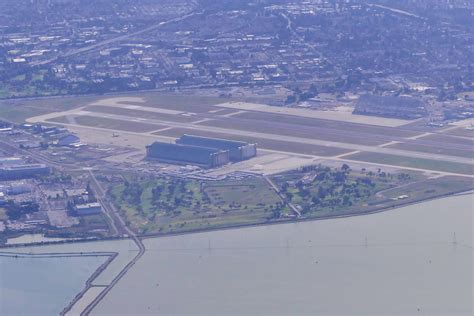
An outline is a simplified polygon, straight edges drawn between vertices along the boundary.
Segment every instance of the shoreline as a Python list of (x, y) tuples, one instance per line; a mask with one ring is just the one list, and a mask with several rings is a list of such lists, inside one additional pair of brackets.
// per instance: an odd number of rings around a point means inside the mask
[[(64, 316), (79, 302), (90, 289), (98, 286), (92, 284), (109, 266), (116, 258), (120, 254), (117, 252), (90, 252), (41, 253), (36, 254), (28, 253), (16, 253), (12, 251), (1, 251), (5, 249), (19, 249), (34, 246), (42, 246), (58, 244), (69, 244), (85, 242), (92, 242), (112, 240), (120, 240), (133, 239), (130, 237), (76, 240), (37, 243), (8, 245), (0, 247), (0, 257), (25, 257), (52, 258), (90, 256), (107, 256), (108, 258), (104, 263), (99, 266), (85, 282), (85, 286), (63, 309), (59, 315)], [(275, 222), (238, 225), (234, 225), (226, 227), (202, 229), (196, 230), (164, 234), (148, 234), (137, 236), (140, 240), (155, 238), (161, 238), (186, 235), (221, 231), (255, 227), (285, 224), (294, 224), (307, 222), (370, 215), (380, 213), (426, 202), (441, 199), (458, 196), (473, 195), (474, 189), (469, 189), (428, 198), (420, 199), (399, 204), (395, 206), (390, 206), (364, 212), (317, 217), (284, 220)], [(121, 271), (119, 271), (114, 279), (118, 281), (123, 277), (134, 264), (137, 261), (135, 256)], [(82, 309), (81, 315), (89, 315), (91, 302), (87, 306)], [(96, 302), (102, 292), (99, 292), (92, 301), (95, 308), (102, 298)], [(108, 285), (99, 285), (101, 286), (110, 287), (114, 282)]]
[[(267, 222), (248, 224), (236, 224), (227, 226), (211, 228), (203, 228), (171, 233), (154, 233), (137, 235), (138, 239), (161, 238), (210, 232), (251, 227), (256, 227), (298, 223), (305, 222), (327, 220), (361, 216), (370, 215), (389, 211), (408, 206), (444, 198), (474, 194), (474, 189), (469, 189), (467, 190), (461, 190), (427, 198), (420, 199), (404, 202), (394, 206), (389, 206), (377, 208), (368, 211), (347, 213), (346, 214), (330, 215), (315, 217), (285, 219), (272, 222)], [(0, 245), (0, 255), (3, 249), (12, 249), (29, 247), (34, 246), (43, 246), (61, 244), (67, 244), (82, 243), (117, 240), (127, 240), (133, 238), (129, 237), (88, 238), (80, 239), (57, 241), (48, 241), (29, 243), (9, 244)]]
[(138, 236), (141, 239), (161, 238), (186, 235), (211, 232), (246, 228), (278, 225), (285, 224), (293, 224), (318, 221), (347, 218), (361, 216), (371, 215), (386, 212), (413, 205), (420, 204), (431, 201), (441, 199), (457, 196), (471, 195), (474, 194), (474, 189), (470, 189), (445, 194), (429, 198), (426, 198), (410, 201), (393, 206), (383, 207), (368, 211), (356, 213), (351, 213), (336, 215), (291, 219), (278, 221), (265, 223), (234, 225), (226, 227), (202, 229), (197, 230), (163, 234), (146, 234)]

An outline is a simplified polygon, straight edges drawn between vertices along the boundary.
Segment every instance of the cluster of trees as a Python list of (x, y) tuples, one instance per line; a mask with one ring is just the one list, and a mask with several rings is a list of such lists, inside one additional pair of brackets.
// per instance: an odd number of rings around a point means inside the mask
[(179, 215), (184, 208), (198, 212), (201, 210), (202, 206), (211, 203), (211, 199), (202, 185), (198, 193), (193, 189), (189, 189), (185, 180), (177, 178), (167, 178), (166, 181), (150, 182), (147, 184), (137, 181), (125, 181), (123, 189), (118, 197), (114, 197), (127, 205), (135, 209), (139, 215), (145, 217), (151, 221), (154, 221), (156, 215), (159, 211), (163, 211), (169, 216)]
[(372, 194), (376, 184), (374, 180), (369, 176), (361, 177), (350, 177), (351, 168), (346, 163), (339, 169), (332, 169), (328, 167), (316, 166), (309, 166), (302, 168), (305, 172), (314, 172), (315, 174), (313, 181), (306, 181), (300, 180), (294, 183), (294, 190), (290, 190), (290, 184), (287, 182), (283, 183), (281, 190), (289, 201), (294, 201), (297, 195), (299, 201), (300, 199), (303, 214), (310, 212), (328, 208), (333, 209), (340, 207), (352, 206), (357, 201), (367, 198)]
[(22, 216), (39, 211), (39, 204), (32, 202), (15, 203), (14, 201), (7, 201), (9, 202), (5, 205), (6, 213), (7, 215), (10, 220), (17, 220), (21, 218)]
[(267, 220), (273, 220), (278, 219), (281, 217), (283, 208), (284, 210), (285, 205), (283, 202), (279, 202), (277, 203), (269, 206), (270, 215), (267, 218)]
[(122, 197), (128, 204), (133, 205), (141, 205), (141, 196), (143, 193), (143, 188), (139, 183), (126, 181), (125, 184), (124, 189), (122, 193)]
[(285, 102), (286, 104), (290, 104), (294, 103), (301, 102), (308, 100), (317, 96), (319, 92), (318, 93), (318, 89), (315, 84), (311, 84), (310, 88), (306, 91), (302, 91), (299, 87), (297, 87), (293, 90), (293, 94), (288, 96)]
[[(194, 195), (194, 191), (186, 189), (186, 182), (181, 179), (168, 179), (165, 183), (161, 183), (156, 186), (152, 189), (152, 195), (151, 200), (154, 207), (159, 210), (163, 210), (169, 215), (173, 214), (177, 215), (182, 212), (178, 209), (181, 207), (186, 207), (190, 208), (193, 207)], [(202, 202), (198, 200), (195, 203), (194, 208), (200, 208)]]

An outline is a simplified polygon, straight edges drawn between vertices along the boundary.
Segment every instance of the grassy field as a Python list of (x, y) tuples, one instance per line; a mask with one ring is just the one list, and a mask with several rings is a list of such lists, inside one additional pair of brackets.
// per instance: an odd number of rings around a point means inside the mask
[(246, 141), (252, 143), (257, 143), (259, 148), (278, 151), (283, 151), (292, 153), (296, 153), (308, 155), (323, 156), (333, 156), (350, 152), (349, 150), (348, 150), (326, 146), (321, 146), (295, 142), (290, 142), (254, 137), (243, 136), (214, 132), (202, 131), (190, 129), (173, 128), (165, 131), (154, 133), (157, 135), (172, 137), (179, 137), (185, 134), (190, 134), (207, 137), (223, 138), (241, 141)]
[[(470, 178), (451, 176), (445, 176), (443, 177), (419, 180), (400, 187), (396, 187), (382, 192), (385, 201), (395, 199), (399, 196), (404, 195), (408, 195), (408, 201), (416, 201), (423, 200), (452, 193), (474, 189), (474, 183)], [(373, 199), (370, 204), (377, 205), (383, 204), (384, 200)], [(396, 205), (396, 201), (392, 201), (391, 204)]]
[(396, 155), (373, 153), (367, 152), (363, 152), (344, 157), (347, 159), (376, 163), (400, 166), (401, 167), (406, 167), (423, 169), (469, 175), (474, 174), (474, 166), (469, 164), (456, 163), (426, 159), (406, 157)]
[(172, 178), (153, 178), (139, 179), (129, 176), (124, 183), (110, 188), (110, 194), (131, 228), (140, 233), (169, 233), (247, 224), (264, 223), (276, 218), (276, 214), (288, 212), (287, 208), (283, 206), (279, 198), (262, 178), (252, 178), (240, 181), (226, 181), (204, 182), (193, 180), (184, 180)]
[[(195, 231), (244, 225), (272, 223), (284, 220), (292, 212), (262, 178), (254, 177), (241, 180), (202, 181), (164, 176), (157, 177), (135, 175), (124, 175), (122, 183), (109, 185), (109, 194), (129, 226), (139, 234), (163, 234)], [(473, 189), (474, 185), (471, 180), (464, 177), (449, 176), (430, 178), (418, 171), (389, 173), (381, 169), (377, 171), (354, 171), (344, 165), (339, 168), (330, 168), (322, 166), (312, 166), (272, 176), (272, 180), (280, 189), (286, 200), (299, 208), (304, 218), (322, 218), (362, 214), (381, 210)]]
[[(24, 122), (27, 118), (44, 114), (69, 110), (78, 107), (84, 106), (88, 104), (115, 97), (137, 97), (144, 98), (145, 103), (137, 103), (137, 105), (155, 107), (157, 106), (177, 110), (182, 110), (195, 112), (206, 111), (218, 108), (211, 106), (228, 100), (215, 97), (185, 96), (179, 96), (171, 95), (160, 92), (139, 92), (135, 93), (112, 95), (68, 96), (31, 99), (18, 99), (0, 100), (0, 119), (6, 119), (18, 123)], [(0, 87), (0, 98), (8, 96), (8, 93)]]
[(254, 178), (247, 181), (228, 181), (210, 182), (205, 186), (205, 190), (209, 197), (213, 205), (224, 206), (230, 204), (251, 205), (256, 206), (263, 203), (262, 201), (271, 205), (279, 202), (280, 200), (273, 190), (268, 187), (264, 181), (259, 178)]
[(85, 110), (87, 111), (101, 113), (107, 113), (111, 114), (122, 115), (135, 118), (142, 118), (158, 120), (162, 120), (174, 122), (186, 123), (195, 121), (200, 119), (192, 116), (185, 116), (177, 114), (167, 114), (141, 110), (127, 109), (115, 107), (107, 106), (88, 106)]
[(398, 143), (387, 147), (401, 149), (410, 151), (430, 153), (444, 155), (461, 157), (470, 158), (474, 158), (474, 150), (469, 150), (457, 149), (447, 148), (439, 146), (432, 146), (416, 144), (408, 143)]
[(0, 117), (16, 123), (22, 123), (28, 118), (54, 112), (66, 111), (86, 104), (96, 99), (98, 97), (64, 97), (60, 98), (46, 98), (34, 100), (6, 100), (0, 101)]

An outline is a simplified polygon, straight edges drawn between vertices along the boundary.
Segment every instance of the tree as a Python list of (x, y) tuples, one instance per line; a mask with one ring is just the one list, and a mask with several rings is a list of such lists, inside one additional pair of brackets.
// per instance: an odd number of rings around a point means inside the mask
[(345, 182), (347, 178), (347, 174), (344, 172), (336, 172), (335, 175), (335, 181), (338, 182)]
[(350, 205), (348, 206), (352, 205), (352, 203), (351, 199), (349, 195), (344, 195), (343, 198), (343, 205)]
[(318, 189), (318, 197), (322, 200), (328, 195), (328, 191), (323, 187), (321, 185)]

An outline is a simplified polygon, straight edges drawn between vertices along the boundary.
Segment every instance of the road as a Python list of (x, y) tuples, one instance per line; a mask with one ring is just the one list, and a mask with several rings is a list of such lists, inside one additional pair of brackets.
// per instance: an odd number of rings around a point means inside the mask
[[(110, 219), (111, 225), (115, 235), (127, 236), (131, 238), (137, 246), (139, 250), (137, 254), (119, 273), (112, 281), (84, 310), (80, 315), (88, 315), (92, 310), (119, 281), (134, 265), (143, 255), (146, 249), (143, 243), (132, 230), (128, 228), (125, 222), (120, 215), (114, 204), (107, 199), (106, 193), (95, 176), (92, 170), (88, 169), (91, 181), (91, 186), (99, 203), (101, 204), (104, 209), (106, 216)], [(23, 155), (31, 157), (35, 160), (62, 171), (84, 171), (84, 169), (80, 168), (76, 165), (60, 163), (53, 161), (34, 151), (28, 151), (17, 147), (16, 144), (11, 144), (8, 142), (0, 140), (0, 145), (10, 153), (19, 153)], [(92, 286), (90, 283), (88, 287)]]
[(283, 203), (287, 204), (297, 217), (301, 217), (302, 214), (301, 213), (284, 195), (269, 177), (265, 176), (264, 177), (264, 178), (266, 181), (278, 195), (283, 202)]
[(402, 15), (419, 19), (427, 20), (425, 18), (415, 14), (402, 10), (386, 6), (377, 4), (367, 4), (370, 6), (375, 7), (386, 10)]
[(37, 152), (25, 150), (26, 149), (19, 148), (17, 144), (13, 144), (4, 140), (0, 139), (0, 144), (2, 149), (12, 154), (16, 153), (27, 156), (31, 157), (38, 162), (42, 163), (61, 170), (68, 169), (77, 168), (77, 166), (73, 164), (67, 164), (54, 161), (41, 154)]
[(94, 44), (84, 47), (77, 49), (72, 50), (61, 55), (47, 60), (42, 61), (34, 62), (29, 65), (33, 66), (41, 66), (46, 65), (55, 61), (59, 58), (70, 57), (76, 55), (93, 50), (99, 48), (137, 36), (157, 29), (166, 25), (177, 22), (202, 13), (203, 12), (191, 12), (189, 14), (166, 21), (161, 22), (140, 30), (134, 32), (119, 36)]
[(144, 254), (146, 250), (143, 243), (131, 229), (129, 229), (116, 208), (106, 197), (106, 193), (95, 176), (92, 170), (88, 170), (92, 181), (92, 185), (96, 193), (96, 197), (116, 224), (118, 223), (120, 226), (119, 230), (126, 232), (136, 244), (139, 250), (137, 254), (119, 273), (112, 281), (109, 285), (105, 287), (103, 291), (81, 312), (81, 316), (89, 315), (90, 313), (99, 303), (112, 289), (120, 280), (135, 264)]

